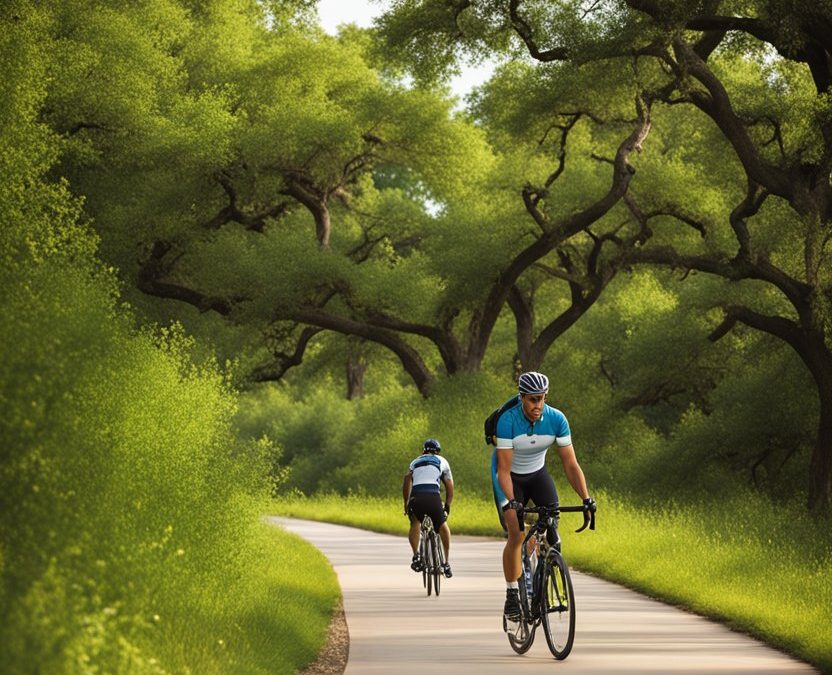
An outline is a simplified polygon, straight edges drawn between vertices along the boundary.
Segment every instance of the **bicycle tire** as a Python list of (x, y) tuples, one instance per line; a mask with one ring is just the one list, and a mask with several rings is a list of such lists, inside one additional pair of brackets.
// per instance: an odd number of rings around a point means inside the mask
[(548, 646), (554, 657), (559, 660), (565, 659), (573, 647), (575, 627), (575, 607), (573, 587), (568, 567), (562, 555), (553, 549), (547, 557), (542, 580), (543, 584), (540, 590), (540, 607), (541, 621)]
[(530, 609), (530, 605), (523, 575), (521, 575), (519, 582), (519, 592), (521, 608), (521, 620), (515, 633), (507, 631), (508, 641), (513, 650), (518, 654), (523, 654), (527, 652), (533, 644), (535, 636), (536, 626), (531, 616)]
[(440, 563), (440, 556), (439, 548), (441, 545), (438, 535), (434, 532), (432, 535), (433, 558), (432, 563), (434, 582), (434, 594), (438, 597), (440, 593), (440, 582), (442, 574)]
[(423, 561), (425, 567), (427, 596), (432, 595), (433, 585), (433, 573), (431, 568), (433, 561), (433, 547), (432, 536), (427, 536), (425, 543), (425, 557)]
[(426, 537), (423, 531), (420, 538), (419, 547), (419, 554), (421, 558), (422, 562), (422, 575), (423, 587), (427, 589), (427, 573), (426, 550)]

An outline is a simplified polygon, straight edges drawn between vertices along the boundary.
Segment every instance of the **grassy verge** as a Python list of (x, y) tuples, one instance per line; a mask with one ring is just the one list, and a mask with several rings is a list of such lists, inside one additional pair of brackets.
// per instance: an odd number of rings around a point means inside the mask
[(124, 581), (123, 600), (105, 602), (99, 593), (109, 585), (102, 582), (90, 587), (96, 595), (85, 602), (71, 597), (68, 589), (91, 582), (74, 573), (66, 580), (60, 567), (53, 568), (41, 583), (34, 585), (21, 605), (10, 607), (0, 601), (6, 632), (0, 642), (0, 661), (3, 673), (128, 673), (133, 674), (198, 673), (207, 675), (233, 673), (290, 675), (314, 661), (323, 645), (340, 592), (333, 569), (319, 551), (298, 537), (270, 525), (258, 522), (244, 548), (233, 561), (230, 555), (211, 561), (212, 572), (204, 574), (178, 569), (172, 560), (164, 582), (153, 575), (136, 574)]
[[(573, 533), (580, 517), (576, 514), (564, 514), (562, 529), (565, 556), (573, 566), (723, 622), (804, 659), (827, 672), (832, 672), (832, 641), (829, 634), (832, 617), (832, 547), (826, 534), (820, 540), (810, 524), (797, 520), (797, 513), (779, 512), (763, 501), (749, 499), (713, 507), (690, 505), (639, 510), (625, 500), (600, 495), (598, 529), (593, 533)], [(399, 498), (324, 495), (315, 497), (287, 496), (273, 503), (277, 514), (351, 525), (388, 533), (405, 535), (407, 527)], [(468, 498), (455, 501), (450, 522), (453, 533), (500, 536), (492, 502)]]
[(334, 571), (321, 553), (301, 538), (273, 526), (264, 524), (258, 540), (247, 553), (246, 577), (244, 582), (228, 580), (228, 586), (207, 591), (196, 601), (192, 598), (168, 620), (163, 617), (154, 644), (166, 672), (274, 674), (291, 675), (313, 662), (324, 645), (333, 611), (341, 594)]

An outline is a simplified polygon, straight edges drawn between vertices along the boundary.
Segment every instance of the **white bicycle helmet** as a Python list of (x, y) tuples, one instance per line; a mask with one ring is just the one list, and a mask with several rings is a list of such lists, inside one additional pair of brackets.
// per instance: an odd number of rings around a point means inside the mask
[(549, 388), (549, 381), (546, 375), (538, 372), (531, 371), (520, 374), (518, 382), (518, 391), (522, 394), (544, 394), (548, 392)]

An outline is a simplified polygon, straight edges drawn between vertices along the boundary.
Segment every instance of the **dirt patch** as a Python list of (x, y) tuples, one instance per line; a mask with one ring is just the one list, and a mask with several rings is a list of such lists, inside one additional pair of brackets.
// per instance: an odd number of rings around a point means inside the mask
[(342, 601), (340, 601), (329, 627), (327, 642), (315, 662), (305, 669), (299, 672), (299, 675), (342, 675), (346, 669), (349, 651), (349, 634)]

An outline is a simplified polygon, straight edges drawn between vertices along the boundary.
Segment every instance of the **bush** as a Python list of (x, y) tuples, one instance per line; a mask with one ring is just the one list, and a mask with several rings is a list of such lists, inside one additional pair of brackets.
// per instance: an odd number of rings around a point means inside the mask
[[(4, 413), (0, 422), (0, 622), (0, 656), (5, 672), (160, 672), (180, 669), (225, 673), (232, 663), (262, 664), (264, 671), (283, 666), (288, 673), (315, 657), (338, 587), (324, 560), (306, 545), (265, 534), (259, 521), (263, 498), (281, 476), (268, 478), (268, 462), (274, 462), (278, 450), (267, 439), (241, 445), (231, 430), (237, 399), (214, 364), (195, 365), (189, 355), (189, 342), (176, 330), (156, 334), (132, 329), (130, 314), (117, 307), (111, 287), (76, 267), (45, 262), (0, 273), (6, 293), (0, 300), (0, 341), (7, 346), (0, 367), (0, 391)], [(299, 545), (326, 584), (299, 592), (293, 604), (306, 607), (318, 593), (314, 612), (296, 612), (284, 603), (282, 611), (305, 618), (308, 635), (299, 648), (281, 652), (275, 634), (281, 632), (284, 620), (271, 613), (272, 599), (296, 582), (285, 564)], [(261, 631), (252, 638), (245, 626)]]

